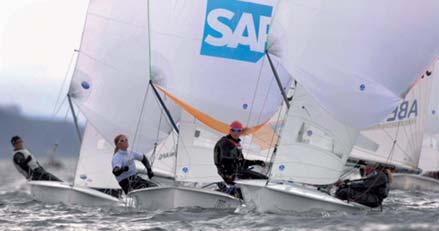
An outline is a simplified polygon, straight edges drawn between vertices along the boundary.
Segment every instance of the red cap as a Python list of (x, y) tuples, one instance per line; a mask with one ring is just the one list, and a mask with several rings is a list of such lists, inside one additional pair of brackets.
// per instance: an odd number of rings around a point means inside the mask
[(230, 128), (233, 129), (243, 129), (243, 125), (238, 121), (234, 121), (230, 124)]

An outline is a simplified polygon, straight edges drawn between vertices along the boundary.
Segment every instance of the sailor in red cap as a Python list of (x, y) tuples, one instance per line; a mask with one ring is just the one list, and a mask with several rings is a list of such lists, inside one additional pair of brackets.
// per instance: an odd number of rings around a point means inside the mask
[(227, 184), (233, 185), (233, 181), (237, 178), (242, 179), (267, 179), (267, 176), (257, 172), (251, 171), (248, 166), (256, 165), (265, 166), (264, 162), (260, 160), (246, 160), (243, 155), (239, 137), (243, 134), (244, 128), (242, 124), (238, 121), (235, 121), (230, 124), (229, 134), (221, 138), (216, 144), (214, 150), (214, 158), (215, 164), (218, 170), (218, 174), (222, 177)]

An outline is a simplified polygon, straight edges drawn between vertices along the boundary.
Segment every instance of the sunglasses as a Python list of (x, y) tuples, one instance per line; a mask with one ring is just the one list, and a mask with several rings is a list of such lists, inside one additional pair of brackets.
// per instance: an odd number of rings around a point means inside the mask
[(124, 143), (129, 141), (126, 139), (121, 139), (117, 142), (120, 143)]
[(233, 132), (238, 133), (242, 132), (242, 129), (231, 128), (230, 130)]
[(21, 143), (23, 143), (23, 141), (22, 140), (18, 140), (14, 142), (13, 145)]

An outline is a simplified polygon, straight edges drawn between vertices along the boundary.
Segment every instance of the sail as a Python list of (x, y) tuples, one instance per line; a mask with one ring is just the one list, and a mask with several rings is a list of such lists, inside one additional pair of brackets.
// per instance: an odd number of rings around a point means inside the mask
[[(203, 182), (212, 182), (221, 180), (213, 161), (213, 149), (215, 144), (229, 129), (229, 124), (236, 120), (241, 121), (247, 128), (248, 139), (255, 141), (251, 153), (258, 158), (265, 159), (263, 155), (259, 155), (261, 150), (268, 150), (273, 148), (275, 133), (269, 124), (270, 120), (279, 109), (282, 102), (282, 97), (269, 63), (265, 54), (269, 26), (277, 0), (228, 1), (218, 0), (152, 0), (150, 4), (151, 8), (151, 34), (152, 60), (159, 58), (163, 64), (168, 64), (167, 70), (174, 78), (170, 79), (167, 87), (159, 86), (157, 87), (184, 110), (179, 124), (180, 130), (178, 142), (176, 170), (176, 179), (180, 181)], [(291, 81), (285, 69), (281, 67), (277, 58), (273, 57), (274, 65), (277, 69), (283, 86), (289, 86)]]
[(214, 164), (213, 152), (215, 144), (222, 136), (222, 134), (210, 128), (198, 121), (191, 115), (183, 110), (180, 122), (180, 132), (178, 141), (177, 156), (176, 168), (175, 172), (177, 181), (181, 181), (205, 183), (222, 181), (222, 178), (218, 175), (216, 166)]
[[(151, 8), (151, 45), (153, 52), (152, 57), (154, 61), (158, 56), (162, 62), (168, 64), (167, 71), (174, 77), (168, 82), (168, 86), (163, 88), (167, 94), (177, 100), (178, 105), (209, 127), (223, 133), (228, 131), (228, 125), (233, 121), (238, 120), (250, 128), (261, 128), (278, 109), (282, 102), (282, 98), (271, 69), (264, 52), (266, 45), (268, 29), (277, 0), (261, 0), (245, 1), (231, 0), (227, 1), (217, 0), (152, 0), (150, 4)], [(284, 69), (279, 66), (279, 62), (275, 59), (275, 65), (279, 70), (282, 83), (286, 87), (290, 78)]]
[(74, 185), (106, 189), (116, 189), (121, 188), (112, 173), (111, 161), (112, 161), (114, 146), (106, 141), (91, 124), (87, 124), (85, 129), (76, 171), (75, 172)]
[(270, 179), (292, 180), (303, 183), (320, 185), (329, 184), (336, 182), (343, 170), (346, 161), (358, 135), (358, 130), (348, 126), (336, 120), (324, 109), (320, 105), (300, 84), (296, 89), (291, 107), (288, 114), (274, 160), (272, 167)]
[[(160, 143), (157, 144), (153, 150), (146, 154), (152, 166), (153, 172), (157, 176), (175, 177), (175, 172), (176, 156), (178, 139), (178, 135), (173, 131), (169, 136)], [(145, 170), (145, 168), (140, 162), (136, 162), (138, 169)]]
[[(222, 181), (222, 179), (218, 174), (217, 169), (214, 163), (214, 148), (216, 143), (224, 134), (210, 128), (190, 114), (186, 112), (182, 112), (180, 123), (180, 133), (178, 141), (177, 156), (177, 160), (175, 172), (177, 181), (205, 183), (216, 182)], [(252, 160), (260, 160), (268, 162), (270, 159), (276, 142), (277, 132), (269, 125), (264, 127), (259, 131), (253, 135), (241, 136), (241, 142), (244, 158)], [(258, 134), (262, 131), (267, 132), (263, 130), (270, 130), (269, 135), (265, 138), (265, 134)]]
[[(119, 134), (126, 134), (130, 140), (131, 148), (139, 152), (147, 153), (154, 147), (154, 143), (158, 143), (163, 139), (167, 137), (172, 129), (153, 91), (149, 85), (150, 77), (154, 83), (166, 86), (169, 77), (160, 62), (150, 64), (150, 59), (148, 19), (148, 1), (140, 0), (116, 1), (91, 0), (89, 5), (77, 62), (73, 76), (69, 93), (80, 110), (84, 114), (88, 121), (108, 142), (112, 143), (115, 136)], [(169, 104), (170, 112), (178, 119), (178, 110), (175, 105)]]
[(426, 133), (431, 134), (429, 135), (439, 134), (439, 61), (435, 62), (435, 66), (434, 70), (432, 74), (433, 76), (431, 82), (432, 80), (432, 87), (430, 100), (428, 114), (428, 120), (426, 128)]
[(423, 74), (439, 54), (439, 13), (439, 1), (429, 0), (418, 2), (407, 0), (392, 0), (388, 1), (368, 0), (353, 1), (347, 0), (326, 1), (322, 0), (280, 0), (270, 31), (270, 51), (281, 58), (281, 62), (292, 76), (330, 113), (338, 119), (358, 128), (365, 128), (381, 122), (399, 102), (401, 96), (405, 95), (417, 78)]
[(425, 134), (424, 137), (421, 155), (420, 158), (418, 167), (424, 171), (422, 172), (435, 171), (439, 171), (439, 135), (433, 135)]
[[(118, 189), (120, 187), (112, 172), (111, 163), (113, 155), (114, 145), (108, 142), (102, 136), (91, 124), (87, 124), (85, 130), (81, 147), (74, 180), (74, 185), (81, 186), (105, 189)], [(177, 138), (175, 133), (171, 133), (166, 139), (156, 145), (155, 149), (145, 154), (151, 163), (153, 171), (156, 176), (163, 176), (174, 177), (175, 167), (175, 154)], [(140, 162), (136, 162), (136, 167), (140, 170), (145, 170), (145, 168)]]
[(356, 145), (352, 151), (351, 158), (367, 160), (394, 165), (401, 167), (413, 169), (417, 169), (423, 143), (423, 136), (428, 118), (428, 109), (431, 91), (431, 87), (433, 79), (432, 75), (425, 74), (416, 84), (411, 90), (406, 97), (381, 124), (375, 126), (361, 131), (361, 138), (377, 144), (373, 149), (364, 145)]

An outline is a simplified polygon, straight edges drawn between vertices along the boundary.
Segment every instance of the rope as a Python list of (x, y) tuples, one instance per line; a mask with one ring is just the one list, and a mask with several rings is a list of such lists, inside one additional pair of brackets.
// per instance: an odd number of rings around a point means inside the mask
[(139, 118), (136, 125), (136, 128), (133, 140), (133, 144), (132, 147), (134, 148), (137, 138), (139, 130), (140, 125), (143, 119), (143, 115), (147, 98), (148, 98), (149, 86), (148, 84), (144, 97), (142, 104), (141, 111)]

